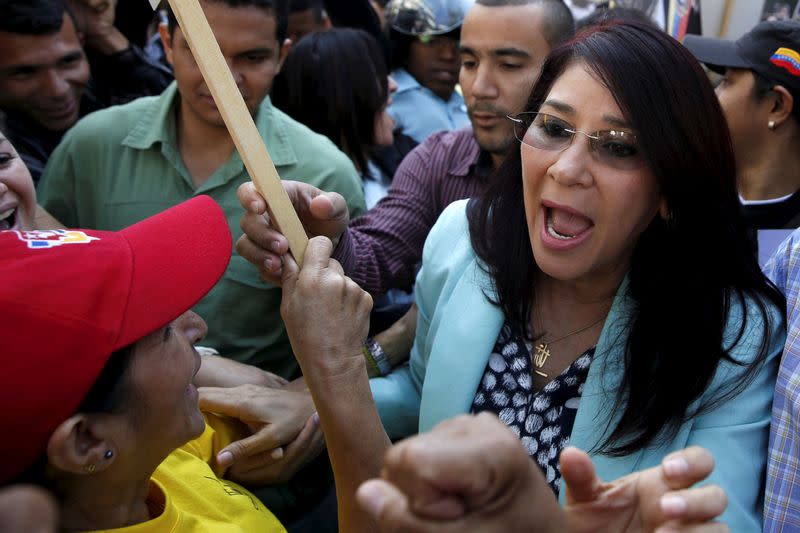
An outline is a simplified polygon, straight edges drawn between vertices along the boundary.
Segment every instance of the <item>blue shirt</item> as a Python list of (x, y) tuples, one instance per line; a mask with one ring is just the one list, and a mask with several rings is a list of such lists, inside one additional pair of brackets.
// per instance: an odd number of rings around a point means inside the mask
[(397, 84), (397, 90), (392, 96), (392, 103), (387, 110), (394, 120), (397, 128), (420, 144), (432, 133), (443, 130), (453, 131), (470, 125), (465, 104), (462, 95), (454, 90), (449, 99), (445, 101), (436, 95), (429, 89), (423, 86), (409, 73), (405, 69), (399, 68), (392, 72), (392, 76)]
[(787, 337), (775, 389), (769, 447), (764, 515), (764, 532), (797, 531), (800, 526), (800, 418), (798, 414), (800, 407), (800, 283), (800, 230), (796, 230), (784, 241), (764, 268), (766, 274), (787, 297)]

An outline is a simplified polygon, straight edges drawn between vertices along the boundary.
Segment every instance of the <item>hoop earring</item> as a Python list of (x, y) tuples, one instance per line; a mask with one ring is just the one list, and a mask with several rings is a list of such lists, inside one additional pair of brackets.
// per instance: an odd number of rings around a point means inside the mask
[(84, 467), (84, 471), (90, 474), (94, 472), (96, 470), (96, 466), (94, 463)]
[(770, 131), (774, 131), (776, 126), (776, 125), (775, 121), (770, 120), (768, 123), (768, 128)]

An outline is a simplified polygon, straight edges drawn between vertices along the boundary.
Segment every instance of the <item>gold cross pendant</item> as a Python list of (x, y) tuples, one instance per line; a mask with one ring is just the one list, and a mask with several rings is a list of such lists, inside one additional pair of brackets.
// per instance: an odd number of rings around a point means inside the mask
[(535, 351), (532, 358), (533, 362), (535, 366), (534, 372), (540, 376), (545, 377), (549, 376), (537, 369), (543, 367), (550, 355), (550, 352), (546, 343), (540, 343), (535, 347)]

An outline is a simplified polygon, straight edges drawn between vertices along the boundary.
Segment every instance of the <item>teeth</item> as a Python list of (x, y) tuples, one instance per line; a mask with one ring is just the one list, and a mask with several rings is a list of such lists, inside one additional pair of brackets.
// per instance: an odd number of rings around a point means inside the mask
[(562, 240), (568, 240), (574, 238), (574, 235), (567, 235), (561, 234), (555, 230), (553, 226), (552, 217), (548, 209), (546, 224), (546, 228), (549, 235), (557, 239)]

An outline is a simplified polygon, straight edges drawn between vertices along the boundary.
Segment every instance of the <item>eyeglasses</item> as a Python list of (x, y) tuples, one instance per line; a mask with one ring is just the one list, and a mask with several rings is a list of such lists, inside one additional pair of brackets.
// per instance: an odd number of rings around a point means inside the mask
[(638, 146), (635, 133), (622, 130), (601, 130), (591, 133), (587, 133), (576, 129), (571, 125), (563, 120), (547, 113), (525, 112), (517, 115), (508, 117), (514, 124), (515, 137), (522, 143), (541, 150), (561, 152), (571, 145), (575, 135), (579, 133), (589, 140), (590, 152), (599, 163), (618, 170), (630, 170), (638, 168), (645, 164), (645, 159)]

